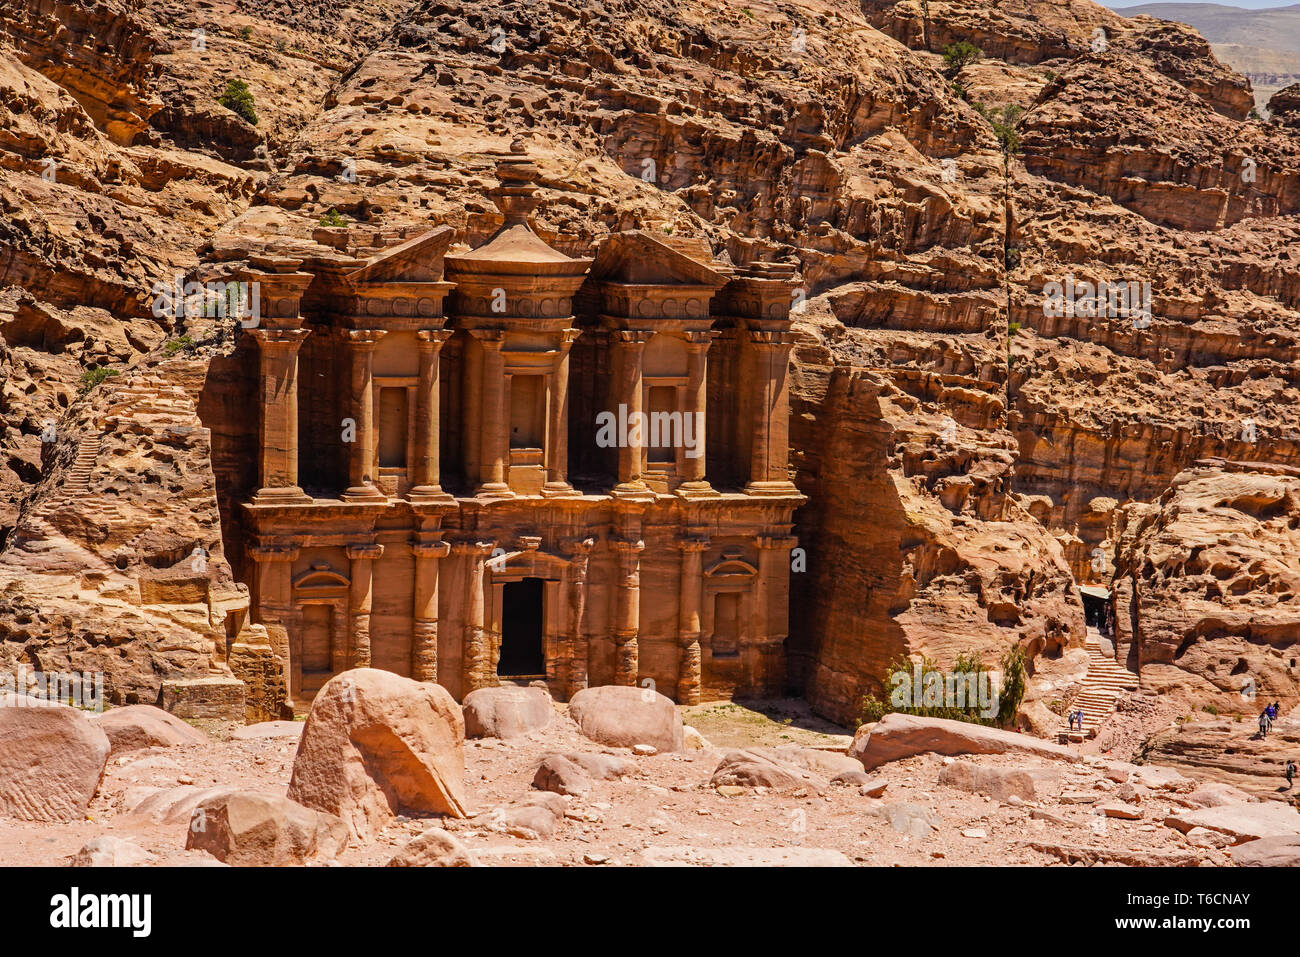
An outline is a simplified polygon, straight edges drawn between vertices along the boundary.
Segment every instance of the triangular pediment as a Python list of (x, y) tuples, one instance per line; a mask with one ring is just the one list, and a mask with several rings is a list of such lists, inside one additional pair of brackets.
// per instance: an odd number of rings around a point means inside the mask
[(697, 285), (718, 288), (729, 278), (712, 260), (707, 244), (702, 241), (661, 239), (650, 233), (638, 230), (613, 234), (601, 242), (591, 274), (593, 278), (610, 282), (640, 285)]
[(391, 282), (441, 282), (444, 277), (444, 256), (455, 232), (448, 226), (440, 226), (410, 240), (383, 251), (346, 275), (351, 284), (367, 284)]

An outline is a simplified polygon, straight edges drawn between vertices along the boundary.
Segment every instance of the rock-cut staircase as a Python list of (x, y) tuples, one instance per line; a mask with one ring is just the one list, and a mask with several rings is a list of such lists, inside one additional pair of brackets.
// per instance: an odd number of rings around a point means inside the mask
[[(1066, 720), (1058, 731), (1058, 738), (1063, 742), (1095, 736), (1103, 721), (1114, 712), (1118, 698), (1123, 691), (1137, 689), (1139, 678), (1103, 652), (1096, 629), (1089, 628), (1085, 644), (1089, 666), (1080, 692), (1075, 698), (1067, 711)], [(1069, 728), (1068, 715), (1075, 710), (1083, 710), (1083, 731)]]

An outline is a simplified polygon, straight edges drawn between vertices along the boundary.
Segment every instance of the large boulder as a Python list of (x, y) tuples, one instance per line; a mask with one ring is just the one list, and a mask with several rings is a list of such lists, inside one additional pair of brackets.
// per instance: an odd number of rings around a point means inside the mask
[(1251, 840), (1231, 848), (1229, 852), (1235, 864), (1242, 866), (1294, 867), (1300, 866), (1300, 835), (1288, 835)]
[(867, 771), (886, 763), (922, 753), (936, 753), (946, 755), (1018, 753), (1056, 760), (1078, 762), (1079, 756), (1067, 748), (1022, 734), (956, 720), (917, 716), (901, 713), (890, 713), (874, 725), (860, 727), (849, 750), (849, 755), (860, 761)]
[(310, 860), (334, 857), (346, 848), (349, 838), (347, 825), (339, 817), (308, 808), (286, 798), (252, 792), (233, 792), (206, 799), (195, 808), (190, 821), (186, 848), (204, 850), (225, 863), (237, 866), (264, 866), (301, 865)]
[(1227, 834), (1238, 844), (1257, 839), (1275, 837), (1288, 837), (1300, 835), (1300, 812), (1288, 804), (1276, 801), (1267, 801), (1258, 803), (1216, 806), (1184, 812), (1166, 817), (1165, 824), (1186, 833), (1196, 826)]
[(944, 767), (939, 774), (938, 783), (964, 791), (981, 794), (1002, 801), (1014, 797), (1027, 801), (1038, 801), (1045, 797), (1054, 789), (1058, 790), (1064, 777), (1060, 769), (1046, 768), (1020, 768), (984, 767), (968, 761), (957, 761)]
[(209, 740), (205, 734), (164, 710), (150, 705), (132, 705), (111, 709), (93, 720), (109, 738), (112, 756), (127, 751), (153, 747), (206, 744)]
[(502, 686), (475, 690), (465, 697), (463, 708), (466, 736), (470, 738), (492, 737), (507, 739), (547, 727), (553, 715), (553, 700), (545, 688)]
[(573, 696), (569, 704), (569, 715), (574, 719), (583, 735), (602, 744), (618, 747), (631, 747), (638, 744), (648, 744), (665, 753), (684, 750), (683, 723), (674, 703), (668, 698), (650, 689), (611, 685), (584, 689)]
[(449, 693), (439, 685), (412, 680), (382, 669), (355, 669), (335, 676), (317, 693), (309, 713), (292, 770), (288, 796), (303, 805), (342, 817), (355, 836), (364, 839), (400, 812), (433, 813), (462, 817), (466, 815), (464, 740), (464, 722), (461, 710)]
[(441, 827), (431, 827), (407, 843), (388, 863), (388, 867), (467, 867), (476, 866), (475, 856), (461, 842)]
[(545, 757), (539, 766), (532, 783), (535, 788), (564, 795), (583, 796), (593, 788), (593, 781), (583, 768), (565, 756), (556, 753)]
[(66, 822), (84, 818), (89, 804), (98, 787), (110, 752), (109, 738), (87, 715), (71, 707), (21, 695), (0, 693), (0, 815), (31, 821)]
[(728, 786), (761, 787), (780, 792), (808, 789), (820, 794), (826, 789), (826, 782), (803, 768), (783, 761), (778, 758), (774, 749), (756, 747), (742, 750), (731, 750), (724, 753), (710, 780), (710, 787)]

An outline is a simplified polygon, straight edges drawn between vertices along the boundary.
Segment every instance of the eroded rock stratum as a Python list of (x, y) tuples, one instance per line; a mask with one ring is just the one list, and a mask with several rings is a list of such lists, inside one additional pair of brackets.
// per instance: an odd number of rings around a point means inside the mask
[[(156, 315), (157, 284), (295, 261), (366, 258), (445, 225), (452, 255), (481, 246), (504, 222), (492, 200), (501, 156), (518, 147), (537, 165), (535, 233), (563, 257), (592, 259), (611, 234), (640, 230), (720, 274), (773, 267), (799, 278), (788, 370), (789, 478), (808, 501), (795, 511), (783, 680), (825, 716), (849, 725), (892, 659), (924, 653), (944, 665), (973, 650), (989, 661), (1017, 642), (1035, 658), (1025, 720), (1040, 730), (1085, 665), (1082, 584), (1113, 590), (1119, 660), (1172, 700), (1242, 711), (1245, 675), (1268, 700), (1297, 703), (1292, 527), (1297, 440), (1299, 133), (1249, 117), (1251, 92), (1189, 28), (1080, 3), (798, 2), (731, 7), (689, 2), (227, 3), (14, 0), (0, 12), (0, 526), (0, 665), (103, 672), (111, 701), (160, 703), (179, 713), (277, 716), (295, 692), (259, 612), (245, 516), (259, 407), (252, 337), (235, 322)], [(1044, 288), (1064, 281), (1150, 283), (1150, 318), (1043, 312)], [(259, 120), (255, 125), (216, 102), (230, 80), (247, 81)], [(685, 655), (642, 659), (669, 696)], [(956, 71), (940, 55), (961, 40), (985, 54)], [(646, 587), (640, 614), (672, 617)], [(635, 678), (623, 657), (608, 673)], [(989, 115), (1015, 129), (999, 139)]]

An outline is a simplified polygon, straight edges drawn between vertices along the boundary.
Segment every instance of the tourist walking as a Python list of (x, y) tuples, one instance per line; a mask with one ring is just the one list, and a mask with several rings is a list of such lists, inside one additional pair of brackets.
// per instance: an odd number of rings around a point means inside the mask
[(1292, 760), (1288, 759), (1285, 768), (1285, 774), (1287, 782), (1287, 788), (1291, 789), (1293, 785), (1293, 779), (1297, 769), (1295, 762)]
[(1261, 714), (1259, 718), (1259, 728), (1261, 737), (1266, 737), (1268, 731), (1271, 723), (1269, 718), (1268, 707)]

